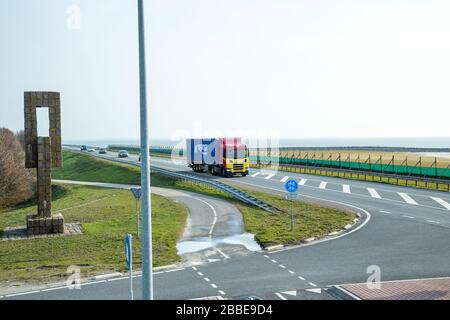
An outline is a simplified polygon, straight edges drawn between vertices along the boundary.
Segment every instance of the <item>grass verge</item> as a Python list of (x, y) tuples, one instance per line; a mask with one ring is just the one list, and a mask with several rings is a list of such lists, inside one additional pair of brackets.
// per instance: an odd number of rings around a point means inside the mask
[[(204, 185), (185, 180), (180, 180), (154, 173), (151, 176), (152, 186), (176, 189), (200, 193), (221, 198), (234, 203), (243, 214), (246, 231), (254, 234), (257, 241), (264, 247), (276, 244), (297, 244), (310, 237), (320, 237), (334, 231), (339, 230), (354, 219), (354, 214), (316, 205), (304, 203), (298, 201), (294, 202), (294, 231), (290, 230), (291, 217), (289, 213), (281, 214), (270, 214), (265, 211), (246, 205), (217, 189)], [(107, 179), (118, 180), (114, 176), (118, 171), (122, 181), (127, 184), (136, 183), (134, 170), (126, 176), (121, 170), (128, 166), (96, 159), (86, 155), (65, 151), (76, 156), (72, 159), (83, 158), (83, 163), (88, 162), (96, 163), (85, 166), (89, 168), (96, 168), (92, 176), (88, 176), (89, 171), (84, 171), (86, 181), (95, 181), (99, 172), (97, 166), (108, 166), (108, 177), (100, 177), (101, 181)], [(240, 188), (269, 203), (290, 213), (290, 202), (278, 196), (256, 191), (239, 186)], [(75, 172), (70, 166), (81, 167), (77, 163), (65, 163), (65, 168), (71, 172)]]
[[(49, 282), (67, 278), (66, 271), (69, 266), (74, 265), (79, 266), (83, 277), (106, 272), (125, 271), (123, 238), (127, 232), (135, 235), (135, 203), (130, 191), (68, 185), (55, 185), (53, 189), (53, 206), (54, 212), (62, 212), (66, 222), (81, 222), (85, 233), (75, 236), (12, 241), (0, 241), (0, 282), (6, 283), (13, 282)], [(156, 195), (152, 195), (153, 242), (154, 266), (166, 265), (178, 261), (176, 250), (176, 241), (182, 235), (188, 212), (186, 207), (166, 198)], [(15, 226), (24, 225), (26, 215), (37, 210), (35, 204), (30, 202), (13, 209), (0, 211), (0, 231), (8, 226)], [(135, 267), (139, 270), (141, 263), (141, 241), (134, 236), (133, 247), (133, 260)]]

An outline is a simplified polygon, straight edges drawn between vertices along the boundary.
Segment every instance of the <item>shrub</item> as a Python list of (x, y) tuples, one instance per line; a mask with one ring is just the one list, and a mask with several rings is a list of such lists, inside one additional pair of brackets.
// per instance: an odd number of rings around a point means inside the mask
[(25, 168), (25, 154), (20, 142), (13, 132), (5, 128), (0, 128), (0, 208), (13, 206), (21, 202), (28, 200), (33, 194), (33, 189), (34, 179), (30, 171)]

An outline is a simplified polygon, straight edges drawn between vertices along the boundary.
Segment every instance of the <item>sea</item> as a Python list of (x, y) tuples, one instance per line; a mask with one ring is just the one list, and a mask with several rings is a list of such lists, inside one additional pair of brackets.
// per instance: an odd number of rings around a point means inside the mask
[[(395, 148), (413, 148), (436, 149), (450, 149), (450, 137), (415, 137), (411, 138), (319, 138), (315, 139), (311, 138), (307, 139), (297, 138), (282, 138), (278, 139), (278, 143), (279, 147), (319, 148), (334, 148), (357, 147), (380, 148), (378, 147)], [(91, 139), (71, 139), (62, 141), (64, 144), (85, 145), (99, 147), (106, 147), (110, 145), (139, 146), (139, 139), (122, 139), (113, 138), (97, 140)], [(149, 141), (151, 146), (175, 146), (181, 142), (168, 139), (153, 139)], [(253, 145), (256, 140), (251, 139), (250, 141)], [(268, 139), (259, 139), (262, 141)]]

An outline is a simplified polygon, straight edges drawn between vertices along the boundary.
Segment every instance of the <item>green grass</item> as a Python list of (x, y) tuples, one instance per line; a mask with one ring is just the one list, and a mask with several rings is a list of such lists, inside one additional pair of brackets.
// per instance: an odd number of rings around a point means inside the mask
[(125, 184), (140, 184), (140, 168), (99, 159), (94, 157), (78, 153), (63, 150), (63, 167), (53, 169), (52, 174), (53, 179), (102, 182)]
[[(293, 233), (290, 229), (290, 214), (275, 215), (245, 204), (236, 200), (224, 192), (206, 185), (199, 184), (189, 181), (176, 179), (154, 173), (151, 176), (152, 186), (178, 189), (210, 195), (230, 201), (236, 205), (243, 214), (246, 231), (253, 233), (257, 241), (264, 246), (275, 244), (295, 244), (311, 237), (319, 237), (340, 229), (354, 219), (353, 214), (321, 206), (308, 204), (301, 202), (295, 202), (294, 209), (296, 213)], [(139, 170), (138, 168), (94, 159), (90, 156), (66, 151), (65, 158), (69, 154), (75, 158), (82, 159), (83, 163), (88, 162), (93, 162), (93, 164), (87, 164), (86, 167), (108, 166), (108, 177), (99, 177), (97, 170), (93, 172), (91, 177), (84, 176), (84, 180), (93, 181), (98, 177), (103, 182), (106, 180), (117, 181), (116, 172), (120, 172), (122, 183), (130, 184), (135, 183), (134, 170), (126, 176), (122, 171), (126, 167)], [(290, 201), (283, 200), (280, 196), (257, 192), (238, 186), (242, 189), (275, 206), (289, 211)], [(64, 170), (74, 171), (71, 166), (79, 168), (81, 166), (75, 162), (69, 162), (64, 164)], [(85, 170), (84, 174), (90, 171)]]
[[(62, 211), (66, 222), (81, 222), (84, 230), (83, 235), (14, 241), (0, 241), (0, 282), (21, 281), (33, 282), (52, 281), (60, 279), (66, 279), (66, 271), (69, 266), (76, 265), (80, 267), (83, 277), (105, 272), (124, 271), (124, 249), (123, 240), (126, 232), (135, 234), (135, 202), (130, 192), (124, 190), (106, 189), (80, 186), (58, 185), (53, 187), (54, 198), (53, 205), (54, 212)], [(176, 253), (176, 241), (182, 234), (187, 216), (187, 208), (182, 205), (161, 196), (152, 195), (153, 239), (154, 266), (159, 266), (176, 262), (179, 258)], [(14, 209), (0, 211), (0, 230), (8, 226), (15, 226), (24, 225), (26, 215), (36, 211), (35, 204), (31, 202)], [(141, 262), (141, 245), (139, 240), (134, 238), (133, 244), (134, 260), (135, 267), (139, 269)]]

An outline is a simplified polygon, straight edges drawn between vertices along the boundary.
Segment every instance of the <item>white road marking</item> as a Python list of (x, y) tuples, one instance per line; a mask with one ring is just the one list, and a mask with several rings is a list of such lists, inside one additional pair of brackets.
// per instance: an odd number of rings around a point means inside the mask
[(407, 215), (403, 215), (403, 217), (411, 219), (414, 219), (415, 217)]
[(296, 273), (291, 270), (289, 270), (287, 271), (291, 274), (295, 274)]
[(24, 295), (29, 294), (38, 293), (41, 291), (39, 290), (34, 290), (36, 291), (31, 291), (20, 293), (10, 294), (4, 296), (6, 297), (12, 297)]
[(268, 255), (264, 255), (265, 258), (269, 258), (269, 256)]
[(298, 276), (299, 279), (303, 281), (305, 281), (305, 278), (301, 277), (303, 276)]
[(231, 258), (219, 249), (215, 249), (226, 259), (227, 259)]
[(375, 189), (371, 188), (367, 188), (368, 192), (370, 193), (371, 197), (379, 199), (381, 199), (381, 197)]
[(198, 269), (196, 267), (192, 267), (192, 269), (196, 271)]
[(286, 298), (279, 293), (277, 291), (275, 294), (282, 300), (287, 300), (287, 298)]
[(210, 279), (205, 277), (204, 279), (206, 282), (210, 282)]
[(277, 261), (273, 259), (270, 260), (274, 263), (277, 263)]
[(197, 272), (197, 273), (199, 276), (203, 276), (203, 273), (201, 272)]
[(326, 189), (327, 183), (328, 182), (322, 181), (319, 186), (319, 189)]
[(311, 282), (308, 283), (308, 284), (314, 287), (317, 287), (317, 285)]
[(285, 266), (280, 264), (279, 266), (284, 269), (287, 268)]
[(272, 178), (274, 175), (275, 174), (270, 174), (264, 178), (267, 179), (267, 180)]
[(212, 211), (214, 215), (214, 219), (209, 232), (209, 236), (211, 239), (213, 231), (213, 230), (217, 221), (217, 213), (215, 209), (211, 204), (204, 200), (199, 198), (194, 197), (194, 199), (195, 199), (202, 202), (211, 208)]
[(321, 294), (321, 288), (316, 288), (314, 289), (305, 289), (305, 291), (306, 291), (314, 293)]
[(250, 176), (254, 177), (258, 176), (261, 172), (257, 172), (253, 174)]
[(450, 210), (450, 204), (444, 200), (440, 198), (436, 197), (432, 197), (430, 198), (437, 202), (444, 207), (449, 210)]
[(216, 289), (217, 289), (217, 285), (216, 285), (212, 283), (211, 286)]
[(307, 183), (307, 179), (302, 179), (299, 181), (299, 185), (303, 185), (301, 186), (305, 185), (306, 181)]
[(391, 214), (391, 212), (382, 210), (379, 211), (382, 213)]
[(282, 294), (286, 294), (288, 295), (295, 296), (297, 295), (297, 291), (295, 290), (291, 290), (293, 291), (288, 291), (282, 292)]
[(223, 291), (221, 290), (217, 291), (222, 295), (226, 295), (227, 294)]
[(350, 194), (351, 193), (350, 186), (345, 184), (343, 186), (343, 192), (346, 193)]
[(427, 222), (439, 224), (441, 223), (439, 221), (431, 220), (427, 220)]
[(407, 194), (406, 193), (398, 192), (397, 193), (398, 195), (403, 198), (404, 201), (410, 204), (414, 205), (418, 205), (418, 203)]
[(283, 177), (280, 181), (281, 182), (283, 182), (283, 183), (287, 181), (289, 178), (289, 176), (287, 176)]

